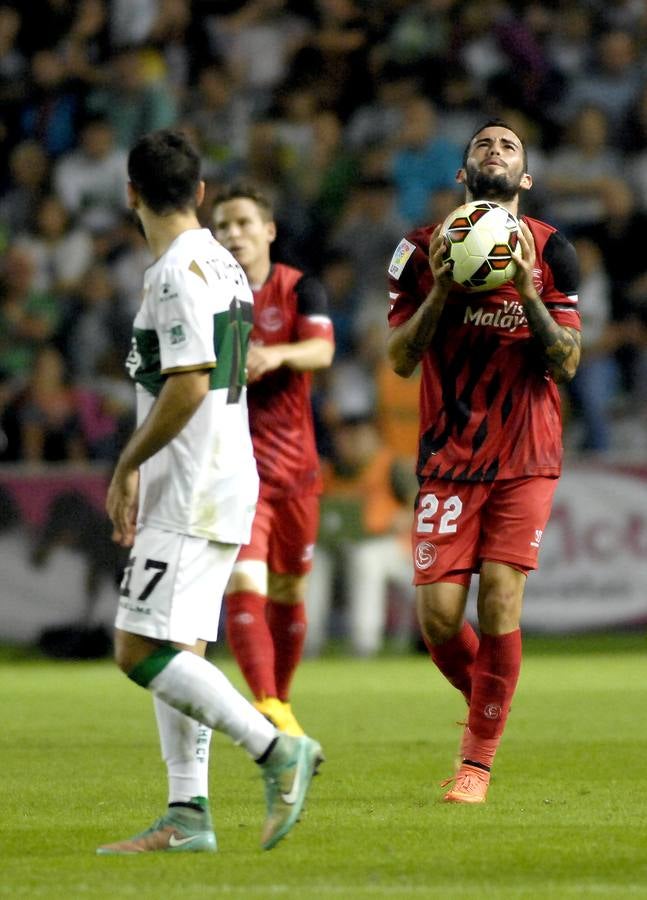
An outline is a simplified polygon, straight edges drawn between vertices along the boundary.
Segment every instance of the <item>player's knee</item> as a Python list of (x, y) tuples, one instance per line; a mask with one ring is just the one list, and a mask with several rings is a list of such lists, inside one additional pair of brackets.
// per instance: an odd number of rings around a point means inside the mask
[(115, 644), (114, 653), (114, 659), (119, 669), (127, 675), (132, 668), (134, 664), (126, 648), (119, 644)]
[(502, 585), (497, 585), (484, 592), (479, 598), (479, 622), (483, 631), (490, 634), (506, 633), (518, 627), (521, 613), (521, 598), (516, 590), (508, 586)]
[(268, 590), (268, 576), (266, 563), (261, 560), (238, 560), (235, 565), (226, 588), (226, 596), (240, 592), (250, 592), (266, 597)]
[(436, 644), (442, 643), (457, 634), (461, 626), (461, 613), (455, 609), (439, 606), (435, 606), (422, 602), (418, 602), (417, 609), (419, 622), (425, 636), (431, 643)]
[(459, 632), (462, 625), (463, 617), (467, 595), (467, 587), (457, 583), (438, 583), (429, 585), (418, 585), (416, 592), (416, 603), (419, 622), (424, 635), (431, 644), (439, 644), (448, 640)]
[(268, 595), (274, 602), (289, 604), (296, 604), (305, 601), (307, 576), (300, 575), (269, 573), (268, 582)]
[(478, 607), (479, 622), (482, 630), (491, 634), (502, 634), (519, 628), (526, 577), (524, 573), (505, 565), (491, 562), (483, 565), (479, 586)]
[(124, 674), (128, 675), (132, 670), (139, 660), (139, 656), (136, 652), (131, 642), (123, 632), (117, 630), (115, 634), (114, 643), (114, 658), (118, 667)]

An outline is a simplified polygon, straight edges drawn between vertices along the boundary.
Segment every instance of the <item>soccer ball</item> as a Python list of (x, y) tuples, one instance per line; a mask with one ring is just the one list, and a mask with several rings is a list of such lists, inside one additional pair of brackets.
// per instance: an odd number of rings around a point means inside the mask
[(442, 233), (448, 245), (443, 258), (451, 262), (453, 281), (468, 292), (492, 290), (509, 280), (515, 275), (517, 257), (521, 257), (521, 249), (518, 238), (519, 222), (515, 216), (499, 204), (489, 201), (478, 200), (456, 208), (447, 218), (442, 226)]

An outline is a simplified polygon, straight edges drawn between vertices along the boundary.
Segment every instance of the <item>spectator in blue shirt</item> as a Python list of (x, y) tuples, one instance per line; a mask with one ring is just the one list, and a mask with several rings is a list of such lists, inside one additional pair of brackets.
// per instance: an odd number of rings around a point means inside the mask
[(432, 102), (419, 94), (406, 102), (398, 143), (392, 159), (392, 175), (396, 188), (398, 209), (401, 216), (411, 227), (421, 224), (426, 218), (430, 195), (438, 189), (455, 186), (457, 173), (462, 163), (460, 148), (437, 133), (437, 114)]

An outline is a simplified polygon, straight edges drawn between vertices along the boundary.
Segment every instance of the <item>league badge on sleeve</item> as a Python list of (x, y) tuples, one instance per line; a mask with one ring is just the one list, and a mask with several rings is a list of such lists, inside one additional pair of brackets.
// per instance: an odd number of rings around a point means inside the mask
[(388, 268), (389, 275), (398, 280), (408, 260), (414, 251), (416, 246), (405, 238), (403, 238), (397, 247), (394, 253)]
[(188, 342), (188, 337), (185, 323), (179, 320), (173, 320), (165, 331), (169, 347), (178, 347), (184, 345)]

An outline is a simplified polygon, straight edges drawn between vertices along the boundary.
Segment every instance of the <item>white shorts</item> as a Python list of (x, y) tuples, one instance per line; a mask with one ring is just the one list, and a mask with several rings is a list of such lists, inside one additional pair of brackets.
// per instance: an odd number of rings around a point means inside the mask
[(162, 641), (192, 645), (198, 640), (216, 641), (223, 594), (239, 550), (239, 545), (222, 544), (191, 536), (144, 526), (137, 534), (121, 583), (118, 609), (115, 625), (118, 629)]

